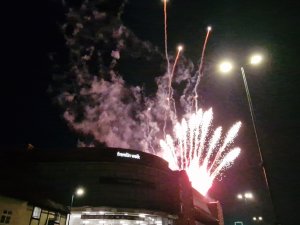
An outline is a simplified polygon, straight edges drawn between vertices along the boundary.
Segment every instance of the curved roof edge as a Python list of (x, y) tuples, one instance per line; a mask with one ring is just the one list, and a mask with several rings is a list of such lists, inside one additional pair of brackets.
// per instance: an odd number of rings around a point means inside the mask
[(136, 150), (118, 148), (100, 147), (83, 147), (79, 148), (68, 148), (36, 149), (38, 148), (30, 149), (2, 149), (0, 152), (0, 157), (6, 161), (31, 162), (108, 162), (131, 163), (145, 165), (145, 166), (158, 167), (162, 169), (168, 169), (168, 163), (163, 159), (155, 155), (148, 153)]

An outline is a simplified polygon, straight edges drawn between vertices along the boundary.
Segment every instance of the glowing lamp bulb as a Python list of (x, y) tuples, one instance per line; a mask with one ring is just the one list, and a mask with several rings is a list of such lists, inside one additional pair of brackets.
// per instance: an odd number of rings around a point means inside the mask
[(253, 194), (249, 192), (247, 193), (245, 193), (245, 198), (252, 199), (253, 198)]
[(260, 220), (261, 222), (263, 219), (261, 216), (257, 218)]
[(84, 193), (84, 189), (82, 188), (78, 188), (76, 191), (76, 195), (78, 196), (82, 196)]
[(222, 62), (219, 66), (219, 70), (223, 73), (227, 73), (231, 71), (233, 67), (232, 63), (228, 61), (226, 61)]
[(182, 51), (183, 50), (183, 46), (181, 45), (180, 45), (177, 47), (178, 51)]
[(255, 65), (257, 65), (261, 63), (263, 59), (262, 55), (258, 54), (254, 54), (256, 55), (251, 56), (250, 60), (250, 64)]
[(237, 197), (239, 199), (243, 199), (243, 198), (242, 194), (238, 194)]
[(209, 25), (207, 28), (208, 31), (211, 31), (212, 29), (211, 25), (210, 27)]
[(253, 221), (256, 221), (258, 219), (255, 217), (253, 217)]

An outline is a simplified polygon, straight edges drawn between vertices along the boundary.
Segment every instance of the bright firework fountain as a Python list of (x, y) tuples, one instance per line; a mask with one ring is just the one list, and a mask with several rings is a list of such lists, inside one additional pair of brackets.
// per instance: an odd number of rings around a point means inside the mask
[(182, 123), (177, 123), (174, 129), (174, 138), (168, 134), (165, 140), (161, 140), (160, 144), (163, 150), (163, 154), (162, 157), (169, 162), (169, 167), (173, 170), (186, 170), (193, 187), (201, 193), (205, 195), (212, 185), (215, 178), (225, 169), (231, 165), (240, 152), (240, 148), (234, 148), (227, 151), (236, 136), (241, 125), (241, 121), (234, 124), (227, 134), (224, 140), (221, 140), (221, 136), (222, 128), (220, 127), (214, 130), (211, 136), (211, 125), (213, 117), (212, 109), (205, 111), (200, 109), (195, 113), (193, 113), (188, 119), (182, 119)]
[[(169, 162), (170, 169), (175, 170), (185, 170), (194, 188), (204, 195), (206, 194), (212, 185), (215, 178), (222, 173), (223, 170), (230, 166), (240, 153), (240, 148), (229, 149), (230, 144), (232, 143), (238, 132), (241, 125), (241, 121), (234, 124), (227, 134), (224, 140), (221, 140), (221, 136), (222, 128), (220, 127), (214, 130), (213, 134), (211, 136), (211, 127), (213, 116), (212, 108), (206, 111), (198, 108), (198, 96), (197, 91), (200, 80), (203, 75), (203, 66), (205, 51), (210, 32), (212, 31), (210, 25), (207, 29), (206, 37), (204, 42), (199, 66), (197, 79), (194, 88), (193, 104), (195, 108), (195, 112), (187, 115), (181, 122), (177, 122), (173, 129), (174, 135), (165, 134), (166, 121), (166, 117), (165, 115), (164, 132), (165, 139), (160, 141), (160, 145), (163, 150), (162, 157)], [(168, 100), (169, 111), (175, 110), (173, 111), (176, 116), (176, 109), (175, 102), (173, 98), (172, 80), (174, 75), (174, 70), (182, 47), (178, 46), (178, 52), (171, 73), (169, 73), (169, 68), (170, 64), (167, 49), (167, 13), (166, 6), (167, 0), (164, 0), (164, 23), (165, 27), (164, 31), (165, 37), (165, 51), (167, 63), (167, 70), (169, 74), (169, 87), (167, 100)]]
[[(242, 123), (236, 123), (222, 138), (222, 127), (214, 128), (212, 124), (213, 116), (212, 108), (206, 111), (198, 108), (198, 86), (203, 75), (205, 50), (211, 30), (208, 26), (197, 73), (194, 73), (193, 66), (186, 58), (179, 59), (183, 50), (182, 46), (178, 47), (176, 57), (169, 57), (167, 47), (167, 0), (164, 0), (164, 15), (165, 55), (167, 67), (164, 75), (156, 78), (157, 90), (156, 95), (150, 97), (144, 96), (143, 90), (140, 86), (129, 87), (121, 76), (116, 66), (122, 59), (124, 51), (124, 57), (133, 55), (138, 57), (157, 58), (161, 56), (160, 52), (151, 44), (141, 41), (127, 28), (121, 24), (120, 17), (108, 17), (106, 12), (97, 11), (99, 8), (96, 1), (85, 2), (79, 10), (70, 10), (68, 14), (69, 22), (63, 26), (67, 43), (70, 48), (71, 60), (71, 69), (65, 75), (67, 85), (60, 87), (57, 101), (65, 108), (64, 117), (72, 128), (83, 135), (92, 136), (95, 142), (105, 143), (108, 147), (115, 147), (137, 149), (160, 156), (167, 160), (172, 170), (186, 170), (193, 187), (205, 195), (217, 177), (221, 175), (224, 170), (231, 165), (241, 150), (231, 146)], [(173, 89), (172, 85), (181, 85), (181, 90)], [(86, 146), (94, 143), (82, 143)], [(120, 8), (125, 6), (121, 3)], [(180, 123), (179, 118), (183, 118)]]

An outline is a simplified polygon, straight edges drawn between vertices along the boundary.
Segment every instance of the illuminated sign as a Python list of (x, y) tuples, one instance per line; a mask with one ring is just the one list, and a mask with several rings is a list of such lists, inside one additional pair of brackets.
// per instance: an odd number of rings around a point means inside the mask
[(144, 220), (138, 216), (124, 215), (92, 215), (82, 214), (81, 217), (81, 219), (112, 219), (129, 220)]
[(235, 225), (243, 225), (243, 222), (242, 221), (238, 221), (233, 224)]
[(117, 155), (117, 157), (128, 158), (136, 159), (140, 159), (141, 158), (139, 154), (131, 154), (127, 152), (123, 153), (125, 152), (119, 152), (118, 150)]

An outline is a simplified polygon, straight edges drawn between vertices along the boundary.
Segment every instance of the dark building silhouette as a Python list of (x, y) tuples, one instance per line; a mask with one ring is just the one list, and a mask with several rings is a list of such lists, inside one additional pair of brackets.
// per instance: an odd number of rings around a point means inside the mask
[[(67, 223), (71, 225), (87, 224), (91, 225), (108, 224), (114, 225), (118, 224), (127, 225), (137, 224), (152, 225), (223, 225), (222, 211), (219, 202), (202, 195), (192, 188), (185, 171), (171, 171), (166, 161), (156, 156), (138, 151), (124, 149), (102, 148), (78, 148), (80, 149), (46, 150), (31, 149), (20, 151), (1, 151), (0, 155), (3, 162), (0, 166), (3, 173), (0, 190), (0, 195), (4, 197), (0, 200), (0, 208), (8, 198), (27, 202), (31, 207), (32, 214), (28, 223), (17, 222), (8, 224), (54, 224), (63, 224)], [(52, 210), (61, 220), (33, 218), (35, 206), (44, 210)], [(74, 194), (77, 187), (84, 187), (85, 195), (79, 197)], [(70, 219), (68, 223), (65, 217), (72, 204)], [(13, 220), (14, 212), (11, 217)], [(73, 199), (71, 204), (72, 194)]]

